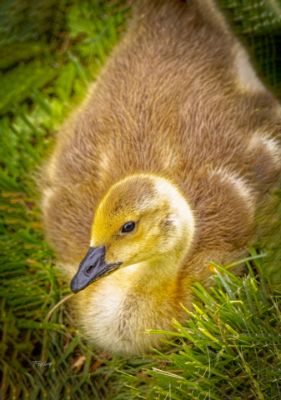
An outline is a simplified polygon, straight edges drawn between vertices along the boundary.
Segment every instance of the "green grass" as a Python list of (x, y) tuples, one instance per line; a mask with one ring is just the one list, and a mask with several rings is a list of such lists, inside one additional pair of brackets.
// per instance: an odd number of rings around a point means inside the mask
[[(101, 353), (89, 348), (77, 330), (66, 305), (53, 308), (70, 291), (58, 272), (52, 252), (44, 240), (38, 203), (39, 196), (35, 182), (40, 165), (51, 150), (55, 134), (64, 119), (82, 100), (89, 84), (97, 75), (124, 28), (129, 11), (125, 2), (108, 2), (89, 0), (77, 3), (65, 0), (57, 2), (5, 0), (0, 7), (0, 188), (1, 320), (1, 393), (3, 399), (175, 399), (281, 399), (281, 335), (280, 293), (277, 283), (281, 277), (280, 244), (278, 240), (280, 225), (277, 210), (273, 218), (276, 228), (271, 234), (270, 257), (257, 258), (254, 248), (252, 252), (253, 261), (247, 262), (248, 274), (239, 278), (217, 265), (216, 286), (208, 292), (198, 284), (194, 287), (195, 305), (192, 312), (187, 311), (187, 320), (183, 327), (175, 322), (175, 333), (167, 335), (167, 342), (174, 342), (165, 352), (127, 360)], [(274, 50), (280, 42), (276, 28), (280, 20), (277, 13), (271, 22), (254, 25), (255, 29), (247, 29), (257, 18), (237, 19), (233, 1), (220, 1), (228, 10), (236, 28), (250, 45), (254, 41), (253, 53), (270, 85), (280, 95), (281, 76), (275, 71), (280, 70), (280, 57)], [(275, 191), (275, 201), (280, 204), (280, 191)], [(255, 247), (265, 247), (263, 242)]]
[[(138, 370), (142, 375), (141, 380), (148, 385), (140, 386), (139, 375), (134, 374), (124, 375), (124, 379), (131, 387), (132, 399), (136, 395), (146, 398), (173, 399), (279, 399), (281, 395), (281, 343), (280, 326), (281, 322), (280, 299), (280, 294), (272, 294), (265, 281), (258, 281), (249, 264), (249, 275), (241, 279), (221, 267), (217, 266), (216, 286), (208, 292), (198, 283), (193, 287), (196, 300), (193, 311), (186, 310), (188, 319), (184, 327), (175, 321), (176, 333), (166, 332), (167, 336), (176, 341), (176, 343), (171, 342), (173, 349), (167, 354), (159, 353), (153, 367)], [(260, 261), (256, 260), (254, 264), (257, 269), (261, 268)]]

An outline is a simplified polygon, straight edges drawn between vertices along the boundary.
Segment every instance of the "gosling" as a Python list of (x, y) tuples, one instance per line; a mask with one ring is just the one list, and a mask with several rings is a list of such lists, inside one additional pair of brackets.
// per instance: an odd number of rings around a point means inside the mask
[(92, 343), (107, 351), (124, 355), (141, 354), (161, 344), (161, 335), (149, 334), (150, 329), (172, 329), (172, 318), (183, 322), (186, 316), (181, 305), (190, 306), (192, 301), (191, 286), (195, 280), (207, 285), (212, 272), (209, 266), (211, 260), (225, 264), (245, 255), (245, 247), (254, 234), (256, 212), (263, 206), (268, 192), (277, 183), (281, 168), (281, 107), (256, 74), (243, 47), (231, 33), (223, 16), (213, 1), (145, 0), (136, 3), (127, 33), (110, 58), (84, 103), (65, 124), (57, 139), (56, 147), (45, 167), (42, 177), (42, 206), (47, 237), (65, 270), (75, 293), (73, 306), (78, 324)]

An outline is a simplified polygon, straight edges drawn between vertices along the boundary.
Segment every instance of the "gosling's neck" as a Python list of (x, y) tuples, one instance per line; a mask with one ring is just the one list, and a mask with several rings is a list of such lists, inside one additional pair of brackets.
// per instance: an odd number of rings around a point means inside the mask
[(126, 267), (124, 271), (128, 279), (128, 285), (136, 291), (135, 289), (139, 288), (142, 292), (146, 291), (147, 292), (158, 293), (154, 288), (163, 288), (176, 286), (180, 270), (184, 259), (183, 255), (174, 254), (170, 253), (171, 254), (165, 254), (159, 257)]

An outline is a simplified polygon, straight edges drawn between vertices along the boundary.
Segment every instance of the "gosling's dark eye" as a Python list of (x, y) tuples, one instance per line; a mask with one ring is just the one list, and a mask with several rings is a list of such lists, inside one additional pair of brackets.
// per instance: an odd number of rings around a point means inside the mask
[(127, 233), (131, 232), (135, 229), (135, 225), (136, 225), (134, 221), (130, 221), (126, 222), (122, 227), (121, 230), (122, 233)]

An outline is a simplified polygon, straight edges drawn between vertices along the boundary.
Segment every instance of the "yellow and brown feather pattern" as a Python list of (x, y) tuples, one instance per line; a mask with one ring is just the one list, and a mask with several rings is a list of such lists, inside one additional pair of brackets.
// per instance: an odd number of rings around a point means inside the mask
[[(106, 273), (97, 280), (90, 278), (87, 287), (75, 296), (77, 319), (91, 341), (112, 352), (127, 354), (144, 352), (159, 344), (159, 336), (144, 333), (149, 328), (169, 329), (172, 318), (182, 319), (180, 303), (191, 304), (190, 283), (195, 280), (206, 282), (211, 272), (208, 267), (209, 261), (228, 262), (244, 254), (246, 245), (255, 233), (255, 215), (262, 208), (268, 192), (279, 180), (281, 167), (281, 108), (275, 97), (267, 89), (256, 74), (243, 47), (230, 32), (224, 19), (213, 2), (188, 1), (168, 0), (138, 1), (127, 32), (113, 53), (86, 100), (61, 129), (53, 155), (45, 167), (42, 204), (47, 235), (57, 254), (59, 261), (68, 266), (69, 278), (73, 276), (89, 246), (100, 249), (98, 254), (93, 250), (83, 273), (118, 263), (110, 273)], [(122, 232), (123, 227), (128, 222), (131, 232)]]

